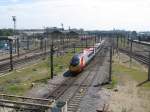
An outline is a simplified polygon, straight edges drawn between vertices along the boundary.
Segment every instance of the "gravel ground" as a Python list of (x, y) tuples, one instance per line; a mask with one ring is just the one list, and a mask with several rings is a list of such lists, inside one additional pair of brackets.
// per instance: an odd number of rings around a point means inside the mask
[(66, 79), (68, 78), (64, 77), (62, 76), (64, 75), (59, 75), (57, 76), (56, 76), (51, 80), (48, 81), (48, 84), (42, 85), (39, 86), (34, 88), (27, 93), (26, 96), (33, 97), (42, 98), (46, 98), (49, 94), (51, 92), (57, 87)]
[(110, 95), (108, 91), (108, 90), (105, 89), (100, 86), (101, 84), (106, 82), (108, 81), (109, 71), (109, 61), (108, 63), (109, 54), (108, 56), (107, 54), (108, 58), (105, 58), (105, 60), (102, 66), (99, 67), (98, 75), (97, 76), (91, 86), (88, 90), (86, 94), (83, 98), (80, 104), (80, 107), (78, 111), (83, 112), (96, 112), (96, 110), (101, 110), (103, 108), (104, 104), (107, 104), (110, 97)]

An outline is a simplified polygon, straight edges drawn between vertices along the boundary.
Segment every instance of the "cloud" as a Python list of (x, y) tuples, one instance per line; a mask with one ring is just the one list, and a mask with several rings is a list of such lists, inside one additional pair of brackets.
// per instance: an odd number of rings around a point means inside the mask
[(32, 0), (28, 1), (30, 0), (23, 1), (15, 0), (16, 4), (9, 4), (4, 6), (0, 6), (0, 12), (3, 16), (2, 18), (1, 16), (0, 26), (3, 27), (11, 27), (12, 22), (10, 18), (11, 18), (12, 15), (16, 15), (17, 19), (17, 27), (20, 28), (41, 28), (44, 26), (60, 26), (60, 23), (64, 23), (67, 29), (68, 27), (69, 26), (75, 27), (79, 28), (82, 27), (86, 29), (113, 29), (113, 27), (120, 29), (120, 28), (127, 29), (145, 30), (149, 28), (150, 27), (149, 23), (150, 17), (149, 13), (150, 7), (150, 0), (142, 0), (144, 1), (138, 0)]
[(11, 2), (15, 2), (15, 3), (19, 1), (20, 0), (11, 0)]

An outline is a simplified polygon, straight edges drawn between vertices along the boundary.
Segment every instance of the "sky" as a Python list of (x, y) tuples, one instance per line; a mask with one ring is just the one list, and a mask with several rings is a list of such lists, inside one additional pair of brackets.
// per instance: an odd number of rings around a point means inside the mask
[(62, 22), (64, 24), (64, 28), (68, 30), (69, 26), (72, 28), (82, 28), (86, 30), (110, 30), (114, 29), (127, 30), (146, 31), (150, 31), (150, 0), (0, 0), (0, 28), (13, 28), (13, 25), (12, 16), (16, 16), (17, 22), (17, 29), (28, 29), (35, 28), (56, 27), (61, 27)]

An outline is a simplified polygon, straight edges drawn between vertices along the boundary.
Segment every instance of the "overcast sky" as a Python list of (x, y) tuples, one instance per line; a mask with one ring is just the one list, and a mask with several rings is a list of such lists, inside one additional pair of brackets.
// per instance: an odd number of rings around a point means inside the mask
[(0, 28), (12, 28), (13, 26), (12, 18), (11, 18), (14, 14), (17, 18), (17, 28), (43, 28), (48, 26), (51, 27), (60, 27), (61, 23), (63, 23), (65, 28), (71, 27), (72, 28), (82, 28), (90, 30), (96, 30), (94, 29), (103, 30), (112, 30), (113, 28), (117, 29), (134, 30), (150, 31), (150, 0), (0, 0)]

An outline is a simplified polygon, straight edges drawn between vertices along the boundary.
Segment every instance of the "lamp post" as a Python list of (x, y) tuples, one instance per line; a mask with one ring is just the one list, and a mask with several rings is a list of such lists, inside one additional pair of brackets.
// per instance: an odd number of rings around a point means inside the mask
[(16, 49), (17, 47), (17, 52), (18, 58), (20, 54), (19, 53), (19, 46), (20, 48), (19, 42), (19, 38), (16, 39), (16, 16), (12, 16), (12, 19), (14, 23), (14, 31), (15, 43), (15, 51), (16, 53)]
[(16, 23), (16, 16), (12, 16), (12, 19), (14, 23), (14, 35), (15, 35)]
[(16, 16), (12, 16), (12, 18), (14, 25), (14, 29), (13, 29), (15, 40), (15, 54), (16, 52), (16, 35), (15, 37), (16, 34), (16, 30), (15, 32), (16, 28)]

